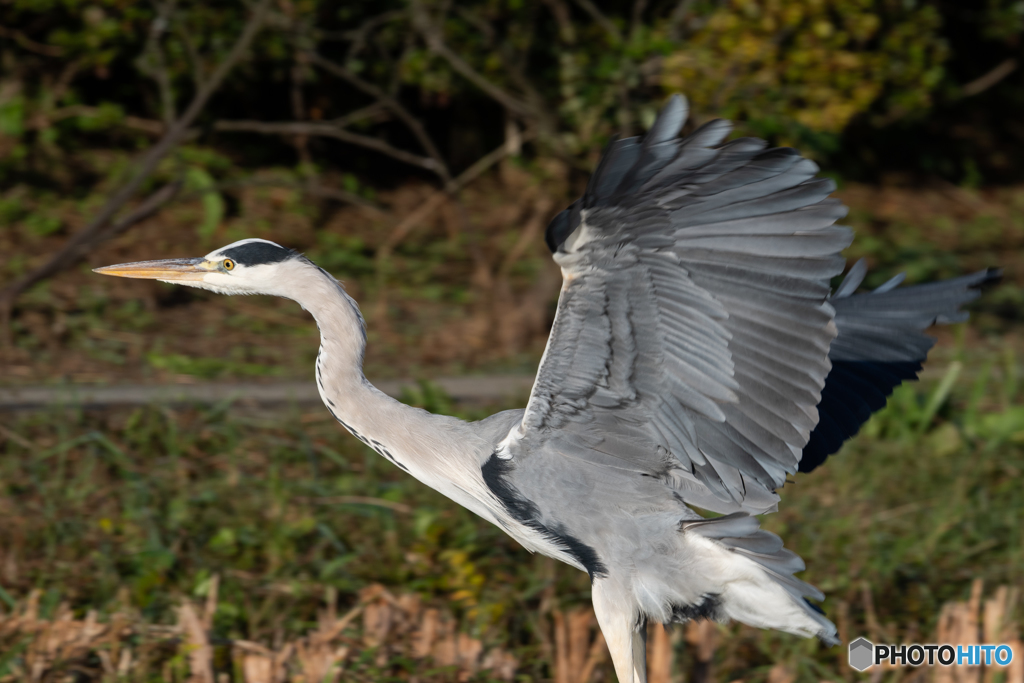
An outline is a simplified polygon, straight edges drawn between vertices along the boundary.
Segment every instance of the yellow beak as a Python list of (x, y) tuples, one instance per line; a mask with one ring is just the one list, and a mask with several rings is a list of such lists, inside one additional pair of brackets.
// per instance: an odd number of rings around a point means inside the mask
[(140, 279), (154, 279), (164, 281), (201, 281), (206, 273), (213, 271), (215, 267), (203, 258), (192, 258), (190, 259), (169, 259), (138, 262), (108, 266), (94, 269), (94, 272), (106, 275)]

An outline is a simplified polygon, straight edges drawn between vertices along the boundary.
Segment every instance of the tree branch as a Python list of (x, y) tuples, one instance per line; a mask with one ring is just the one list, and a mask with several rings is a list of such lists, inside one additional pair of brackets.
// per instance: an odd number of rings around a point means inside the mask
[[(388, 108), (381, 102), (379, 101), (359, 109), (337, 118), (330, 120), (330, 124), (340, 128), (346, 128), (352, 124), (378, 115)], [(387, 120), (388, 116), (377, 118), (377, 122), (383, 120)]]
[(565, 43), (571, 45), (575, 44), (576, 40), (576, 33), (572, 21), (570, 12), (568, 7), (563, 0), (542, 0), (548, 6), (558, 25), (560, 39)]
[(450, 182), (451, 178), (449, 171), (441, 155), (419, 120), (415, 118), (412, 114), (395, 99), (373, 84), (364, 80), (350, 70), (343, 66), (327, 59), (312, 50), (303, 53), (311, 63), (315, 64), (332, 74), (348, 82), (365, 93), (376, 99), (395, 114), (409, 128), (425, 151), (434, 161), (437, 166), (436, 170), (445, 182)]
[(303, 122), (268, 122), (244, 121), (219, 121), (214, 124), (214, 130), (229, 132), (249, 132), (265, 134), (294, 136), (299, 135), (330, 137), (349, 143), (375, 150), (409, 164), (423, 168), (442, 175), (434, 159), (415, 155), (396, 148), (379, 139), (350, 132), (329, 123)]
[[(182, 181), (178, 180), (167, 184), (149, 196), (138, 206), (99, 235), (99, 240), (107, 240), (125, 231), (133, 225), (154, 215), (162, 206), (175, 197), (183, 185)], [(88, 250), (89, 245), (84, 245)]]
[(205, 79), (202, 67), (202, 61), (198, 51), (190, 36), (187, 27), (180, 21), (176, 21), (173, 25), (174, 32), (185, 48), (185, 52), (191, 68), (196, 88), (203, 88)]
[(621, 43), (623, 39), (622, 35), (617, 26), (601, 12), (591, 0), (575, 0), (576, 4), (582, 9), (607, 32), (614, 42)]
[(327, 187), (318, 183), (311, 182), (303, 187), (303, 191), (312, 196), (326, 198), (357, 206), (370, 212), (378, 216), (383, 216), (387, 214), (379, 206), (354, 193), (338, 188)]
[(449, 62), (452, 68), (510, 111), (525, 118), (537, 118), (537, 113), (527, 104), (509, 94), (479, 73), (446, 45), (439, 29), (433, 24), (424, 8), (417, 0), (413, 0), (411, 4), (414, 25), (423, 37), (429, 49)]
[(647, 5), (647, 0), (634, 0), (634, 4), (632, 10), (632, 14), (630, 26), (630, 35), (634, 36), (642, 24), (643, 14)]
[(978, 94), (992, 87), (1008, 76), (1017, 69), (1018, 64), (1016, 59), (1010, 58), (999, 64), (987, 73), (963, 86), (962, 91), (964, 96), (970, 97)]
[[(305, 60), (301, 52), (294, 55), (294, 60), (291, 71), (291, 101), (293, 118), (299, 121), (307, 119), (303, 83), (305, 79)], [(304, 134), (295, 135), (293, 142), (304, 172), (309, 172), (313, 167), (312, 158), (310, 154), (308, 136)]]
[(668, 24), (669, 26), (668, 32), (670, 40), (677, 41), (681, 39), (683, 35), (683, 22), (690, 13), (695, 0), (680, 0), (670, 15)]
[(436, 191), (396, 225), (377, 251), (375, 257), (378, 282), (378, 297), (375, 307), (375, 321), (382, 326), (386, 326), (387, 297), (384, 264), (389, 260), (394, 248), (424, 221), (428, 218), (453, 194), (457, 192), (481, 175), (491, 167), (507, 156), (519, 153), (522, 141), (533, 139), (536, 135), (536, 129), (529, 129), (516, 139), (511, 138), (503, 144), (478, 160), (458, 176), (443, 190)]
[(53, 57), (58, 57), (63, 55), (65, 51), (61, 47), (44, 44), (32, 40), (26, 36), (20, 31), (0, 26), (0, 37), (9, 38), (13, 40), (23, 48), (32, 52), (46, 56)]
[[(73, 105), (48, 112), (45, 116), (35, 117), (29, 121), (28, 128), (39, 130), (47, 128), (54, 123), (65, 119), (83, 116), (98, 116), (102, 112), (99, 108), (86, 105)], [(124, 127), (156, 136), (162, 135), (167, 129), (163, 122), (155, 120), (132, 116), (125, 116), (120, 122)]]
[(404, 11), (396, 10), (385, 12), (367, 20), (357, 29), (345, 32), (341, 37), (342, 40), (347, 40), (351, 42), (349, 49), (346, 56), (346, 61), (353, 59), (366, 45), (368, 35), (379, 26), (402, 16)]
[(450, 194), (457, 192), (480, 176), (495, 164), (511, 154), (517, 153), (523, 141), (532, 140), (536, 135), (536, 130), (526, 130), (517, 140), (509, 140), (479, 159), (454, 179), (448, 188), (436, 192), (396, 226), (377, 252), (377, 259), (382, 260), (388, 258), (392, 250), (416, 227), (433, 213)]
[(186, 110), (167, 131), (161, 140), (147, 151), (139, 161), (134, 174), (115, 194), (110, 197), (93, 220), (83, 229), (70, 238), (62, 249), (41, 266), (10, 284), (0, 292), (0, 324), (6, 329), (15, 298), (31, 286), (81, 258), (103, 233), (107, 225), (134, 195), (155, 170), (162, 159), (173, 150), (186, 134), (188, 129), (230, 72), (242, 59), (261, 27), (270, 0), (260, 0), (231, 50), (204, 85), (197, 92)]
[[(175, 181), (164, 186), (149, 196), (144, 201), (115, 223), (103, 230), (92, 233), (88, 239), (77, 239), (86, 232), (80, 232), (67, 241), (64, 247), (51, 257), (47, 262), (24, 278), (12, 284), (3, 292), (13, 291), (17, 294), (15, 287), (21, 285), (21, 291), (38, 281), (46, 278), (76, 262), (98, 243), (120, 234), (139, 222), (153, 215), (165, 204), (176, 195), (183, 183)], [(0, 312), (9, 314), (9, 304), (13, 302), (13, 298), (4, 301), (8, 309)]]
[(156, 82), (160, 96), (162, 118), (166, 126), (171, 126), (176, 116), (176, 110), (170, 76), (165, 53), (161, 42), (163, 35), (170, 25), (174, 11), (175, 1), (160, 3), (157, 16), (151, 23), (147, 43), (143, 53), (138, 59), (137, 64), (140, 70)]

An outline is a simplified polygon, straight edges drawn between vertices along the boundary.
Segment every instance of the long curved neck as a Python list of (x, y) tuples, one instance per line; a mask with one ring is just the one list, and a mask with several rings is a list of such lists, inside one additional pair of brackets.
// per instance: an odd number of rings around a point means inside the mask
[(295, 300), (313, 315), (320, 329), (321, 345), (316, 364), (317, 383), (322, 399), (335, 418), (350, 432), (381, 455), (421, 481), (488, 519), (495, 521), (488, 507), (482, 502), (490, 497), (479, 468), (489, 455), (491, 447), (465, 423), (455, 418), (435, 415), (399, 402), (373, 387), (364, 377), (362, 367), (366, 342), (365, 327), (357, 306), (336, 280), (315, 266), (304, 262), (302, 272), (290, 280), (290, 291), (284, 295)]
[(321, 343), (316, 362), (316, 378), (322, 398), (335, 417), (350, 431), (365, 442), (364, 433), (375, 433), (386, 429), (386, 425), (380, 424), (382, 414), (393, 415), (407, 407), (374, 388), (363, 376), (363, 362), (366, 343), (365, 325), (356, 303), (345, 292), (340, 283), (318, 267), (303, 263), (302, 276), (291, 280), (292, 291), (288, 295), (312, 314), (320, 331)]

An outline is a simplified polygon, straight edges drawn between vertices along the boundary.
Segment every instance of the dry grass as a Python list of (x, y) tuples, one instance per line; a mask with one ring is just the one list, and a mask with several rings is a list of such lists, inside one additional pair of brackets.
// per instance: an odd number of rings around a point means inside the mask
[(339, 617), (332, 602), (319, 614), (317, 627), (300, 638), (279, 644), (217, 638), (213, 633), (213, 618), (217, 608), (217, 583), (214, 579), (203, 605), (185, 599), (176, 610), (177, 623), (165, 627), (146, 623), (139, 614), (128, 611), (114, 613), (102, 624), (93, 610), (78, 620), (64, 603), (50, 620), (39, 617), (40, 592), (35, 590), (19, 608), (0, 616), (0, 649), (11, 673), (0, 680), (33, 682), (71, 680), (187, 680), (193, 683), (213, 683), (231, 675), (248, 683), (325, 682), (340, 680), (372, 680), (399, 661), (418, 672), (418, 681), (469, 680), (478, 674), (489, 680), (512, 681), (517, 668), (516, 657), (498, 646), (485, 651), (483, 643), (464, 632), (449, 611), (424, 605), (417, 594), (394, 595), (378, 584), (362, 590), (357, 604)]
[[(587, 598), (585, 576), (529, 558), (506, 537), (388, 466), (325, 422), (233, 418), (223, 405), (208, 411), (139, 411), (133, 414), (11, 416), (0, 431), (0, 598), (13, 607), (0, 617), (0, 678), (25, 681), (160, 680), (405, 680), (430, 681), (528, 679), (572, 683), (614, 680)], [(860, 635), (891, 641), (1012, 637), (1014, 589), (966, 600), (972, 578), (1021, 587), (1020, 458), (1024, 441), (1018, 338), (977, 339), (986, 316), (976, 316), (967, 350), (945, 341), (937, 360), (965, 357), (967, 378), (940, 412), (922, 423), (923, 388), (907, 388), (829, 465), (785, 488), (783, 509), (763, 522), (809, 562), (806, 578), (830, 595), (824, 606), (848, 641)], [(250, 186), (236, 192), (238, 209), (206, 244), (195, 239), (196, 207), (176, 207), (95, 254), (96, 264), (201, 252), (241, 237), (262, 236), (303, 249), (345, 278), (370, 318), (369, 364), (396, 374), (535, 368), (559, 276), (540, 241), (546, 219), (564, 202), (564, 187), (509, 168), (438, 207), (438, 211), (379, 258), (394, 221), (416, 210), (428, 188), (404, 187), (387, 196), (392, 222), (347, 208), (305, 206), (291, 189)], [(18, 347), (0, 359), (2, 382), (176, 380), (273, 373), (307, 378), (316, 352), (316, 328), (291, 302), (185, 293), (155, 283), (106, 281), (75, 269), (26, 297), (16, 314)], [(970, 194), (850, 187), (845, 192), (861, 247), (886, 278), (897, 263), (910, 267), (912, 280), (951, 275), (980, 266), (1018, 263), (1024, 232), (1024, 203), (1015, 189)], [(651, 681), (783, 683), (852, 679), (842, 648), (831, 651), (786, 635), (708, 624), (649, 634)], [(59, 238), (32, 236), (17, 229), (0, 233), (0, 248), (29, 264), (46, 253)], [(978, 303), (1024, 301), (1013, 269), (1007, 283)], [(888, 683), (944, 674), (901, 668), (880, 673)], [(983, 670), (970, 683), (1023, 683)], [(219, 594), (207, 582), (220, 574)]]
[[(0, 642), (10, 674), (0, 678), (0, 683), (57, 681), (152, 680), (221, 683), (231, 680), (249, 683), (332, 683), (339, 680), (368, 681), (403, 668), (404, 679), (419, 681), (515, 680), (519, 663), (514, 655), (501, 647), (489, 648), (463, 630), (449, 611), (425, 605), (416, 593), (393, 594), (379, 584), (364, 588), (356, 605), (339, 617), (331, 595), (314, 628), (301, 638), (278, 644), (219, 638), (212, 632), (217, 603), (217, 582), (215, 577), (203, 605), (184, 600), (177, 609), (177, 623), (167, 626), (149, 625), (129, 611), (115, 613), (101, 623), (93, 610), (77, 620), (65, 603), (51, 619), (39, 618), (39, 591), (34, 591), (19, 608), (0, 614)], [(881, 626), (876, 620), (869, 589), (863, 594), (868, 614), (868, 638), (877, 643), (1009, 644), (1016, 655), (1009, 667), (989, 666), (914, 667), (884, 665), (868, 672), (873, 683), (885, 675), (891, 683), (1024, 683), (1024, 648), (1016, 616), (1021, 587), (1000, 586), (983, 600), (983, 581), (975, 580), (969, 600), (945, 603), (936, 632), (927, 638), (915, 624)], [(712, 662), (729, 629), (710, 622), (692, 622), (673, 632), (652, 624), (648, 634), (649, 683), (713, 680)], [(552, 611), (553, 683), (588, 683), (604, 679), (607, 651), (591, 607)], [(767, 683), (793, 683), (797, 675), (790, 664), (780, 661), (767, 672)], [(676, 657), (682, 648), (689, 649), (690, 670), (684, 676)], [(847, 679), (854, 673), (845, 666), (845, 647), (835, 650)]]

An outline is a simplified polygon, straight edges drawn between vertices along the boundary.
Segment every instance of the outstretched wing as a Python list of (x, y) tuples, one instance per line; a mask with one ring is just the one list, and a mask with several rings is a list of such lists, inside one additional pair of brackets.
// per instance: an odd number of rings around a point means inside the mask
[(835, 184), (815, 177), (818, 167), (791, 149), (767, 149), (764, 141), (744, 138), (721, 144), (731, 127), (724, 121), (711, 122), (684, 139), (677, 138), (687, 112), (683, 98), (672, 98), (645, 138), (616, 141), (609, 147), (583, 197), (552, 221), (547, 237), (565, 277), (554, 324), (523, 421), (503, 443), (498, 456), (525, 462), (535, 448), (555, 449), (570, 456), (668, 478), (686, 501), (711, 509), (762, 511), (775, 505), (774, 491), (796, 467), (819, 417), (816, 409), (829, 368), (828, 349), (836, 333), (833, 307), (827, 302), (830, 278), (842, 271), (841, 250), (850, 243), (850, 231), (832, 224), (846, 213), (840, 202), (828, 198)]
[(871, 292), (854, 294), (866, 274), (866, 262), (862, 259), (853, 266), (829, 301), (835, 309), (838, 334), (829, 351), (832, 368), (827, 377), (818, 407), (819, 421), (803, 451), (799, 466), (800, 472), (810, 472), (839, 450), (845, 440), (855, 435), (873, 412), (882, 408), (895, 387), (907, 380), (915, 380), (935, 340), (923, 331), (935, 323), (951, 323), (966, 320), (968, 314), (959, 310), (961, 306), (979, 296), (978, 288), (998, 278), (999, 270), (991, 269), (945, 281), (898, 288), (904, 277), (900, 274)]

